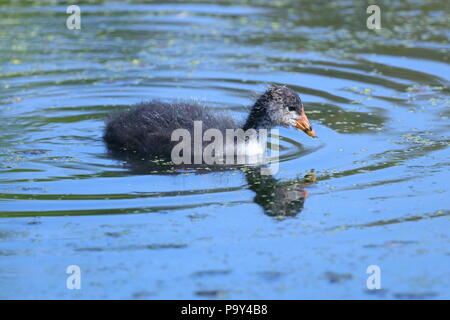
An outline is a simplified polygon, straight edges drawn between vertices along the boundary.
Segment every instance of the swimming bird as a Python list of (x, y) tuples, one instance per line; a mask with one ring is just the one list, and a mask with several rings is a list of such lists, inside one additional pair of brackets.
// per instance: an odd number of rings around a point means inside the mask
[(172, 151), (177, 142), (172, 140), (172, 133), (177, 129), (184, 129), (193, 134), (195, 121), (202, 121), (202, 134), (209, 129), (217, 129), (225, 135), (226, 129), (241, 129), (245, 131), (251, 129), (270, 129), (277, 126), (292, 127), (299, 129), (311, 137), (317, 137), (305, 113), (302, 102), (298, 94), (286, 86), (272, 85), (255, 101), (245, 121), (241, 124), (231, 117), (227, 115), (216, 113), (198, 104), (192, 103), (167, 103), (155, 100), (133, 106), (128, 110), (112, 114), (107, 121), (103, 138), (109, 150), (117, 154), (135, 154), (140, 156), (170, 159)]

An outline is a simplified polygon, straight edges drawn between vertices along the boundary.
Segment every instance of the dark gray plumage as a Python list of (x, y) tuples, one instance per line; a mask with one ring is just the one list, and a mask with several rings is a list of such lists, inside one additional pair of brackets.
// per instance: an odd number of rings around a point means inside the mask
[[(122, 153), (169, 158), (173, 147), (179, 142), (171, 140), (171, 134), (175, 129), (184, 128), (193, 133), (194, 121), (201, 120), (203, 131), (211, 128), (218, 129), (225, 135), (225, 130), (241, 128), (245, 130), (252, 129), (269, 129), (276, 126), (296, 126), (296, 121), (302, 120), (303, 107), (299, 96), (292, 90), (284, 86), (273, 86), (269, 87), (267, 91), (259, 97), (252, 108), (243, 126), (239, 125), (235, 120), (226, 115), (211, 111), (197, 104), (183, 103), (166, 103), (159, 101), (151, 101), (137, 105), (128, 110), (114, 114), (107, 120), (105, 132), (103, 137), (110, 151)], [(304, 122), (308, 124), (306, 116), (303, 116)]]
[(197, 104), (179, 103), (166, 103), (159, 101), (150, 101), (133, 107), (129, 110), (114, 114), (109, 118), (105, 129), (104, 140), (111, 151), (133, 153), (140, 155), (149, 155), (158, 156), (165, 158), (170, 157), (171, 151), (178, 141), (171, 141), (171, 135), (174, 130), (180, 128), (186, 129), (192, 133), (195, 120), (202, 120), (203, 131), (213, 127), (225, 133), (225, 129), (236, 128), (236, 124), (232, 118), (225, 115), (215, 116), (206, 108)]

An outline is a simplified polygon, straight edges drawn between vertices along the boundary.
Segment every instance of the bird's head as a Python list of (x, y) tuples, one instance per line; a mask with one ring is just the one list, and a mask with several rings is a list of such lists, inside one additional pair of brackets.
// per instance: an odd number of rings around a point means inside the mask
[(305, 113), (302, 102), (298, 94), (285, 86), (271, 85), (263, 95), (258, 100), (257, 104), (265, 109), (265, 115), (269, 118), (272, 125), (277, 126), (294, 127), (304, 132), (311, 137), (317, 137)]

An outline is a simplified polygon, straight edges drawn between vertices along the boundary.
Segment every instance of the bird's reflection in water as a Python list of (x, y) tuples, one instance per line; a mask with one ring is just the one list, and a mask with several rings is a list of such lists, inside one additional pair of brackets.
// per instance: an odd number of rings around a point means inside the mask
[(305, 187), (315, 182), (316, 178), (314, 170), (307, 174), (302, 178), (284, 181), (280, 181), (276, 179), (271, 175), (262, 175), (260, 168), (253, 168), (250, 170), (246, 171), (246, 177), (250, 190), (254, 191), (256, 194), (254, 198), (255, 203), (261, 206), (266, 214), (270, 216), (275, 216), (279, 218), (296, 216), (298, 214), (303, 210), (304, 203), (308, 195), (308, 193)]
[(118, 160), (121, 160), (123, 165), (133, 174), (149, 174), (178, 175), (190, 171), (196, 174), (208, 174), (212, 172), (219, 172), (241, 170), (245, 176), (250, 190), (256, 193), (253, 201), (261, 207), (266, 215), (272, 216), (281, 219), (287, 217), (293, 217), (299, 214), (303, 209), (308, 193), (304, 188), (316, 181), (315, 171), (311, 171), (302, 178), (298, 178), (290, 180), (277, 180), (274, 176), (261, 173), (261, 167), (250, 167), (208, 166), (201, 165), (195, 166), (191, 165), (187, 166), (180, 165), (176, 166), (165, 160), (152, 160), (133, 157), (122, 158), (114, 157)]

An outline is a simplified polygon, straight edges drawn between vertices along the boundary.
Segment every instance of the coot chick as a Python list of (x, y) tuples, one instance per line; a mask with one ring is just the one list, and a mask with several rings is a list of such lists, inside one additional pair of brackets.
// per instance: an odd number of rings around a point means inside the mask
[(264, 94), (259, 97), (251, 108), (246, 120), (241, 126), (231, 117), (213, 112), (200, 105), (187, 103), (166, 103), (159, 101), (153, 101), (142, 103), (133, 107), (129, 110), (113, 114), (107, 121), (103, 138), (109, 150), (116, 153), (141, 155), (147, 157), (159, 157), (169, 159), (173, 148), (178, 142), (170, 140), (173, 130), (181, 128), (186, 129), (192, 133), (194, 129), (194, 121), (202, 121), (202, 128), (203, 132), (211, 128), (219, 130), (225, 135), (225, 129), (270, 129), (277, 126), (294, 127), (303, 131), (311, 137), (316, 137), (314, 132), (305, 113), (300, 97), (292, 90), (285, 86), (271, 85)]

